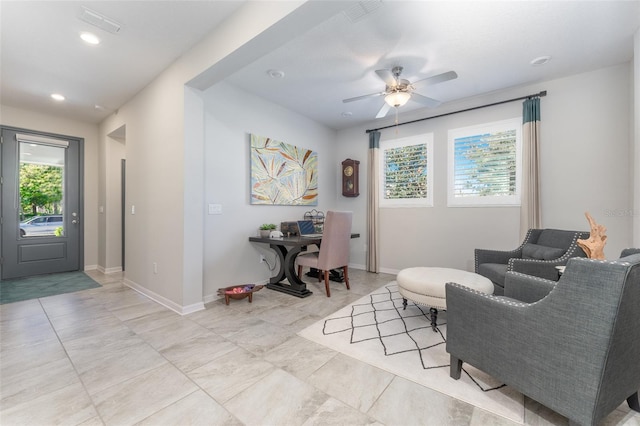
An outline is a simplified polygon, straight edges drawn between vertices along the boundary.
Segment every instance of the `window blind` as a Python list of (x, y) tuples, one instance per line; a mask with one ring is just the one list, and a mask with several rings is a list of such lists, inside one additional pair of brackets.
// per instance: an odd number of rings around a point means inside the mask
[(516, 130), (463, 137), (454, 139), (454, 197), (499, 196), (513, 196), (516, 192)]
[(427, 198), (427, 144), (419, 144), (417, 145), (403, 146), (384, 150), (385, 177), (384, 184), (384, 197), (390, 199)]

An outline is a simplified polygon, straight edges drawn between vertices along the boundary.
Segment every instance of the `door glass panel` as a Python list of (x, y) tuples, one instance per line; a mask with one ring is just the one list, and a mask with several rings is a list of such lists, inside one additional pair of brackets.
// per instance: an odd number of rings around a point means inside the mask
[(65, 151), (64, 147), (44, 145), (30, 142), (19, 142), (19, 175), (20, 225), (20, 236), (26, 238), (48, 236), (64, 236), (64, 183)]

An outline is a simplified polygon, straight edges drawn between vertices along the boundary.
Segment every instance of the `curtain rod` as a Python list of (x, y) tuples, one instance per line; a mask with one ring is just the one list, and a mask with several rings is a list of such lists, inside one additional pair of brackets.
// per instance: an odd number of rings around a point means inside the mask
[(547, 91), (545, 90), (535, 94), (529, 95), (511, 99), (484, 105), (469, 108), (457, 111), (442, 114), (430, 117), (427, 117), (406, 122), (395, 124), (374, 129), (370, 129), (366, 130), (366, 133), (370, 133), (375, 131), (382, 130), (399, 126), (407, 124), (410, 124), (431, 119), (455, 114), (474, 110), (498, 105), (512, 102), (520, 100), (529, 99), (537, 97), (543, 97), (547, 95)]

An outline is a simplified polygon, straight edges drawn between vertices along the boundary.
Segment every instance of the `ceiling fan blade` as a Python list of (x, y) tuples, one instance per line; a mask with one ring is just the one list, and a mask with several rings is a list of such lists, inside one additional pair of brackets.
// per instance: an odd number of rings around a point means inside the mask
[(387, 86), (391, 87), (395, 87), (397, 83), (394, 75), (391, 70), (385, 69), (380, 69), (382, 70), (377, 70), (375, 71), (378, 76), (384, 81)]
[(388, 112), (391, 108), (392, 107), (385, 102), (382, 107), (376, 115), (376, 118), (380, 118), (385, 117)]
[(417, 93), (413, 92), (411, 95), (411, 99), (424, 105), (431, 108), (435, 108), (441, 104), (441, 101), (421, 95)]
[(369, 94), (346, 99), (343, 100), (343, 103), (346, 103), (360, 100), (375, 97), (380, 96), (385, 94), (385, 92), (379, 92), (377, 93)]
[(451, 71), (429, 77), (412, 83), (414, 88), (427, 86), (455, 79), (458, 77), (457, 73), (455, 71)]

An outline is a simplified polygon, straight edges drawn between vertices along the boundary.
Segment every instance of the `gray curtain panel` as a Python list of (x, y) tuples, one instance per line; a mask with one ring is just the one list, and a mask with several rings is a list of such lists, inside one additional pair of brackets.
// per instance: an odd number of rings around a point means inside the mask
[(369, 132), (368, 176), (367, 182), (368, 184), (367, 198), (368, 196), (367, 211), (367, 238), (368, 244), (367, 267), (367, 271), (379, 273), (379, 250), (378, 246), (379, 236), (379, 218), (378, 214), (379, 204), (379, 175), (378, 164), (379, 150), (380, 132), (376, 131)]
[(541, 216), (539, 173), (540, 117), (540, 98), (536, 97), (527, 100), (523, 102), (523, 151), (520, 218), (520, 233), (523, 239), (529, 229), (534, 228), (541, 228)]

